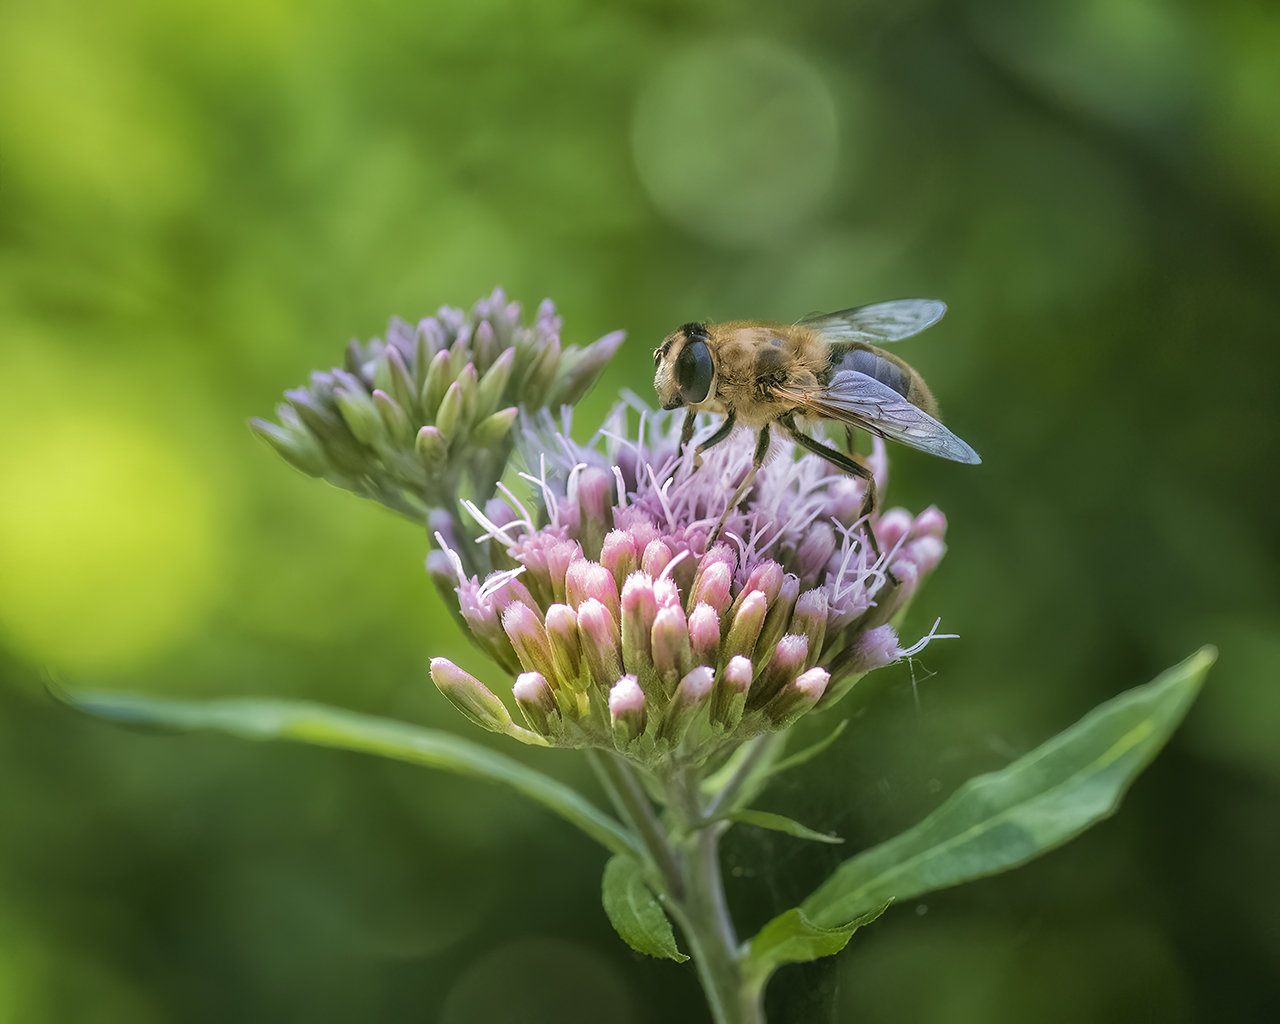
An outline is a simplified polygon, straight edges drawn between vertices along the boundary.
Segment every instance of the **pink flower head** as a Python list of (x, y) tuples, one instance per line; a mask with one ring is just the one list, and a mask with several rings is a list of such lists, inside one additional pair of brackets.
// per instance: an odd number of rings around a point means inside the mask
[[(786, 727), (808, 711), (835, 701), (862, 674), (917, 650), (901, 647), (890, 621), (944, 554), (945, 517), (932, 507), (918, 516), (893, 508), (867, 522), (857, 518), (865, 486), (811, 453), (797, 457), (791, 442), (774, 434), (773, 452), (740, 505), (729, 510), (716, 544), (709, 541), (752, 460), (753, 438), (744, 430), (704, 453), (702, 465), (678, 450), (681, 417), (645, 410), (635, 401), (619, 406), (588, 446), (570, 440), (568, 410), (558, 427), (547, 412), (523, 419), (522, 451), (533, 499), (523, 499), (502, 487), (505, 505), (465, 506), (482, 529), (491, 564), (508, 566), (483, 580), (466, 576), (443, 531), (435, 536), (455, 573), (460, 612), (479, 644), (519, 677), (514, 698), (533, 732), (558, 745), (603, 747), (648, 764), (673, 756), (698, 763), (761, 733)], [(887, 481), (887, 461), (878, 439), (870, 463), (880, 487)], [(434, 554), (431, 571), (440, 577), (447, 566)], [(639, 415), (638, 430), (628, 430), (628, 414)]]

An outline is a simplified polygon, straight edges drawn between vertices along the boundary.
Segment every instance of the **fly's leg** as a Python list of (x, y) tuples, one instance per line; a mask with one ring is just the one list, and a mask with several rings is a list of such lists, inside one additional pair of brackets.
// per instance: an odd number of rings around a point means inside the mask
[[(700, 467), (702, 453), (707, 449), (724, 441), (732, 432), (736, 419), (736, 411), (730, 410), (719, 428), (705, 441), (697, 446), (694, 453), (694, 469)], [(686, 414), (682, 427), (680, 443), (681, 453), (692, 438), (695, 428), (696, 411), (690, 409)], [(674, 466), (667, 480), (674, 477), (676, 469)]]
[(858, 516), (866, 519), (865, 534), (878, 560), (881, 553), (870, 518), (876, 507), (878, 496), (874, 477), (869, 469), (838, 450), (822, 443), (807, 435), (796, 426), (793, 416), (789, 414), (779, 418), (778, 422), (786, 427), (797, 444), (866, 483), (866, 493)]
[[(728, 516), (744, 497), (754, 482), (758, 471), (767, 456), (770, 444), (770, 425), (766, 423), (760, 430), (751, 467), (728, 504), (717, 525), (707, 541), (707, 550), (715, 544), (724, 526)], [(709, 446), (716, 439), (712, 439), (705, 445), (700, 448)]]

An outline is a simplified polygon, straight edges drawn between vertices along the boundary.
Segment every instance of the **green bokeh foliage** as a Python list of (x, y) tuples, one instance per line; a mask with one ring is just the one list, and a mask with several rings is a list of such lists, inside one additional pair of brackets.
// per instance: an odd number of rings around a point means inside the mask
[[(1120, 2), (616, 3), (85, 3), (0, 5), (0, 349), (6, 370), (0, 515), (10, 536), (0, 577), (0, 808), (0, 1022), (701, 1021), (705, 1012), (690, 969), (635, 957), (614, 937), (598, 901), (604, 853), (547, 813), (486, 785), (330, 751), (114, 731), (56, 708), (39, 687), (44, 664), (60, 665), (82, 685), (184, 696), (259, 694), (319, 700), (446, 729), (469, 729), (428, 683), (425, 659), (442, 654), (498, 685), (456, 631), (421, 570), (426, 538), (410, 524), (286, 468), (243, 427), (313, 368), (338, 362), (345, 341), (503, 287), (530, 307), (552, 295), (576, 344), (623, 326), (631, 337), (577, 419), (593, 427), (621, 386), (647, 393), (654, 342), (690, 318), (777, 317), (913, 294), (946, 299), (948, 319), (900, 351), (928, 377), (952, 426), (984, 455), (976, 470), (895, 449), (890, 501), (947, 511), (951, 552), (913, 610), (918, 633), (938, 616), (961, 636), (875, 681), (837, 745), (778, 782), (760, 804), (848, 840), (835, 850), (762, 829), (735, 828), (727, 847), (730, 893), (746, 934), (804, 897), (839, 860), (918, 821), (969, 775), (1003, 766), (1107, 697), (1214, 641), (1222, 657), (1187, 725), (1109, 823), (1026, 869), (892, 909), (834, 959), (783, 971), (769, 992), (775, 1019), (793, 1019), (838, 986), (841, 1020), (939, 1022), (1276, 1020), (1280, 918), (1280, 652), (1275, 307), (1280, 279), (1280, 16), (1263, 4)], [(821, 205), (765, 242), (727, 246), (661, 217), (636, 175), (629, 128), (637, 95), (690, 46), (744, 37), (769, 39), (805, 57), (827, 82), (841, 119), (835, 181)], [(579, 758), (492, 742), (591, 792)], [(547, 994), (540, 955), (579, 980), (574, 997)], [(50, 524), (35, 564), (10, 549), (32, 522)], [(110, 558), (95, 555), (137, 522), (147, 528)]]

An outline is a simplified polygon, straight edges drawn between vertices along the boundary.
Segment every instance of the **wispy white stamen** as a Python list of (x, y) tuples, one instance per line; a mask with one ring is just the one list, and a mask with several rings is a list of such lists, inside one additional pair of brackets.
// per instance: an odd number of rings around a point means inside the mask
[(958, 638), (959, 634), (940, 634), (936, 631), (941, 622), (939, 617), (935, 622), (928, 633), (911, 646), (898, 652), (898, 658), (909, 658), (917, 654), (925, 648), (932, 640)]
[(517, 568), (491, 574), (478, 589), (475, 596), (478, 602), (486, 603), (502, 588), (526, 571), (524, 565)]
[(436, 531), (434, 536), (439, 547), (447, 556), (454, 570), (460, 585), (465, 585), (468, 581), (462, 562), (458, 554), (448, 546), (440, 532)]

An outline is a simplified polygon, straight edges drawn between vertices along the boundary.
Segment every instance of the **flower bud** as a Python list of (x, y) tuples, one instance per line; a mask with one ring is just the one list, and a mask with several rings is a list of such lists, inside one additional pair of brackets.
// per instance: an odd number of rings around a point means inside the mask
[(565, 575), (566, 602), (576, 609), (586, 600), (594, 599), (602, 603), (616, 620), (619, 613), (618, 588), (608, 570), (598, 563), (579, 558), (569, 565)]
[(692, 664), (692, 655), (688, 629), (683, 609), (676, 604), (660, 608), (655, 617), (652, 629), (652, 653), (653, 665), (666, 693), (670, 693), (682, 675), (688, 672)]
[(611, 473), (601, 467), (587, 467), (579, 476), (577, 484), (577, 495), (579, 510), (579, 539), (588, 558), (598, 559), (601, 554), (605, 537), (612, 528), (612, 508), (614, 479)]
[(609, 690), (608, 706), (614, 735), (615, 745), (621, 750), (643, 734), (647, 721), (645, 697), (634, 676), (624, 674)]
[(789, 631), (806, 636), (808, 653), (806, 668), (812, 667), (821, 655), (825, 636), (828, 607), (828, 599), (826, 591), (822, 589), (815, 589), (798, 596)]
[(765, 593), (759, 590), (754, 590), (749, 593), (743, 601), (732, 621), (721, 652), (722, 658), (740, 655), (750, 659), (753, 653), (767, 610), (767, 599)]
[(556, 681), (562, 685), (575, 685), (579, 680), (581, 660), (578, 632), (577, 614), (567, 604), (554, 604), (547, 610), (545, 627), (550, 645), (552, 660), (556, 670)]
[(472, 344), (475, 365), (480, 372), (485, 372), (497, 355), (499, 350), (499, 344), (496, 340), (492, 324), (486, 320), (482, 320), (477, 324), (473, 335)]
[(736, 728), (742, 718), (752, 683), (753, 669), (750, 659), (740, 656), (736, 656), (730, 659), (716, 687), (712, 700), (711, 717), (713, 722), (727, 731)]
[(718, 661), (718, 652), (720, 641), (720, 628), (719, 617), (711, 606), (705, 603), (699, 603), (689, 617), (688, 626), (692, 657), (695, 663), (715, 666)]
[(796, 560), (798, 576), (807, 581), (815, 579), (825, 566), (838, 547), (835, 532), (829, 523), (820, 522), (812, 525), (807, 531), (797, 550)]
[(341, 415), (356, 439), (365, 444), (372, 445), (382, 442), (386, 435), (384, 425), (373, 400), (362, 387), (358, 386), (350, 389), (335, 387), (334, 394)]
[(603, 604), (595, 599), (587, 599), (577, 610), (578, 633), (583, 660), (595, 684), (603, 689), (608, 688), (621, 672), (618, 629), (616, 621)]
[(718, 544), (703, 557), (691, 589), (690, 601), (695, 608), (698, 603), (706, 603), (722, 616), (729, 606), (733, 574), (737, 560), (731, 549), (726, 544)]
[(456, 381), (459, 387), (461, 406), (459, 421), (459, 430), (463, 429), (474, 420), (476, 405), (476, 395), (478, 383), (476, 370), (474, 364), (469, 362), (463, 368), (459, 374)]
[(783, 578), (775, 598), (771, 600), (756, 646), (754, 657), (757, 662), (766, 658), (781, 637), (787, 632), (800, 587), (800, 578), (787, 573)]
[(655, 539), (645, 547), (642, 559), (642, 568), (655, 580), (660, 577), (673, 556), (671, 550), (663, 541)]
[(545, 737), (559, 731), (561, 714), (554, 693), (544, 677), (537, 672), (525, 672), (518, 676), (513, 687), (513, 695), (530, 728)]
[(252, 418), (249, 425), (257, 435), (267, 442), (288, 462), (310, 476), (323, 478), (329, 471), (329, 467), (322, 447), (309, 432), (301, 428), (294, 430), (286, 429), (259, 418)]
[(568, 569), (573, 563), (582, 561), (582, 550), (576, 540), (561, 540), (547, 550), (547, 570), (557, 602), (568, 603), (568, 589), (564, 581), (568, 575)]
[(525, 671), (536, 671), (549, 678), (556, 678), (556, 673), (549, 642), (544, 627), (532, 610), (521, 602), (512, 602), (502, 613), (502, 625)]
[(638, 558), (635, 543), (630, 534), (618, 529), (613, 529), (604, 538), (599, 561), (609, 570), (614, 580), (626, 580), (637, 567)]
[(875, 534), (882, 550), (892, 551), (912, 529), (913, 523), (910, 515), (905, 509), (893, 508), (882, 512), (875, 525)]
[(407, 446), (413, 439), (413, 434), (408, 417), (404, 409), (391, 396), (381, 389), (375, 389), (372, 394), (372, 398), (389, 436), (396, 445)]
[(447, 444), (437, 428), (429, 425), (421, 428), (418, 433), (415, 442), (415, 448), (423, 464), (429, 471), (438, 470), (447, 461), (448, 453)]
[(445, 658), (434, 658), (431, 662), (431, 676), (434, 683), (443, 695), (460, 711), (476, 724), (490, 731), (502, 733), (510, 732), (515, 724), (502, 701), (480, 682)]
[(409, 417), (417, 417), (419, 410), (419, 392), (399, 350), (390, 344), (383, 352), (389, 374), (389, 385), (387, 389), (390, 395)]
[(462, 392), (460, 384), (455, 380), (446, 390), (436, 415), (435, 425), (446, 440), (451, 440), (458, 430), (462, 413)]
[(685, 736), (700, 710), (708, 705), (712, 692), (715, 675), (710, 667), (698, 666), (680, 679), (665, 710), (659, 732), (659, 738), (664, 739), (673, 746), (678, 745)]
[(790, 725), (820, 702), (826, 690), (830, 677), (828, 672), (820, 666), (807, 670), (786, 686), (764, 710), (764, 715), (776, 730)]
[(487, 416), (478, 423), (472, 432), (472, 441), (478, 447), (488, 447), (509, 434), (518, 414), (518, 407), (509, 407)]
[(761, 708), (798, 676), (804, 667), (808, 652), (806, 637), (788, 634), (777, 643), (770, 660), (753, 684), (748, 704), (751, 709)]
[(448, 350), (441, 350), (432, 358), (421, 392), (421, 406), (424, 418), (434, 421), (445, 393), (452, 381), (452, 375), (450, 369), (450, 356)]
[(623, 665), (627, 672), (637, 675), (652, 669), (652, 630), (657, 608), (652, 579), (644, 571), (636, 571), (629, 576), (623, 586), (621, 601), (621, 634)]
[(507, 348), (491, 364), (480, 379), (477, 389), (477, 413), (481, 416), (487, 416), (497, 409), (502, 400), (509, 381), (514, 360), (514, 349)]

